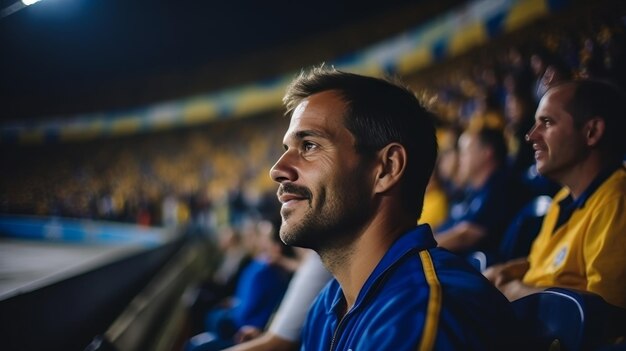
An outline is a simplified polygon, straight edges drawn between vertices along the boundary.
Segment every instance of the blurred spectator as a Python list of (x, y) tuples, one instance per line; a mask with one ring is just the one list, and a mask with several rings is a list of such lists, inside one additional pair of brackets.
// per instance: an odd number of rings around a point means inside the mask
[(259, 335), (264, 328), (280, 302), (289, 282), (290, 277), (295, 267), (285, 263), (286, 253), (293, 250), (282, 243), (278, 234), (278, 228), (267, 222), (260, 222), (255, 240), (256, 253), (253, 259), (241, 272), (234, 295), (230, 298), (221, 302), (218, 307), (211, 310), (206, 314), (205, 323), (205, 331), (211, 334), (214, 338), (207, 342), (197, 343), (198, 338), (190, 340), (187, 350), (218, 350), (243, 341), (244, 336), (248, 338)]
[(220, 261), (215, 271), (210, 278), (203, 282), (196, 288), (194, 301), (190, 308), (191, 327), (193, 333), (199, 333), (203, 328), (203, 319), (207, 311), (216, 306), (216, 304), (235, 293), (236, 286), (242, 271), (251, 262), (252, 254), (248, 249), (243, 246), (239, 233), (229, 225), (220, 229), (217, 233), (217, 251), (221, 256)]
[(433, 176), (437, 177), (439, 183), (449, 202), (457, 201), (462, 194), (462, 180), (459, 175), (458, 168), (459, 161), (458, 140), (460, 132), (455, 128), (450, 127), (439, 131), (438, 136), (439, 152)]
[(510, 160), (511, 170), (516, 176), (521, 177), (534, 162), (532, 146), (525, 142), (525, 135), (534, 123), (534, 115), (535, 107), (530, 96), (517, 92), (507, 95), (505, 106), (506, 126), (504, 132), (507, 142), (509, 156)]
[(228, 349), (230, 351), (285, 351), (299, 349), (301, 329), (310, 306), (322, 288), (333, 278), (322, 264), (318, 255), (314, 252), (309, 250), (304, 261), (294, 276), (275, 316), (267, 332), (255, 339), (238, 345)]
[(435, 238), (440, 246), (467, 257), (476, 251), (481, 251), (486, 254), (488, 258), (493, 257), (498, 246), (502, 235), (511, 218), (521, 207), (525, 201), (524, 194), (519, 185), (508, 173), (506, 158), (507, 154), (504, 138), (501, 131), (492, 129), (484, 129), (479, 131), (467, 131), (461, 135), (459, 142), (460, 156), (459, 172), (466, 187), (466, 194), (462, 200), (451, 205), (448, 218), (436, 231)]

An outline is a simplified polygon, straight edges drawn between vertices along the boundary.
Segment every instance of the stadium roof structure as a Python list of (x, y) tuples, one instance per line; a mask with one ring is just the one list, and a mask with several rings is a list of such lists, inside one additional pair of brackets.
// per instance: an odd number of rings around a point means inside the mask
[[(352, 0), (306, 2), (281, 0), (273, 1), (234, 0), (224, 1), (168, 0), (44, 0), (0, 19), (0, 71), (1, 120), (48, 117), (53, 115), (125, 108), (216, 90), (270, 77), (356, 50), (460, 4), (468, 0), (392, 0), (381, 2), (367, 2)], [(5, 9), (20, 0), (0, 0), (0, 10)]]
[[(47, 0), (1, 20), (3, 47), (10, 49), (2, 55), (2, 126), (0, 130), (0, 143), (33, 143), (77, 140), (104, 136), (129, 134), (204, 123), (221, 118), (241, 117), (277, 107), (286, 84), (300, 67), (324, 61), (341, 69), (376, 75), (387, 73), (409, 74), (434, 62), (462, 53), (472, 47), (567, 6), (570, 0), (508, 0), (444, 1), (443, 7), (429, 8), (425, 3), (411, 9), (422, 9), (421, 16), (405, 11), (405, 15), (383, 16), (373, 22), (380, 5), (363, 5), (357, 1), (319, 3), (313, 8), (280, 2), (269, 5), (241, 0), (210, 9), (190, 1), (116, 1)], [(363, 39), (374, 23), (387, 24), (399, 33), (385, 35), (373, 43)], [(384, 11), (407, 10), (406, 1), (390, 1)], [(349, 18), (353, 30), (343, 32), (339, 29)], [(325, 38), (334, 45), (332, 49), (319, 44)], [(69, 6), (61, 13), (52, 5)], [(358, 49), (343, 41), (354, 38), (352, 45), (361, 45)], [(91, 14), (86, 18), (74, 18), (81, 13)], [(244, 7), (249, 13), (236, 12)], [(52, 115), (56, 118), (32, 118)], [(335, 36), (333, 41), (323, 35)]]

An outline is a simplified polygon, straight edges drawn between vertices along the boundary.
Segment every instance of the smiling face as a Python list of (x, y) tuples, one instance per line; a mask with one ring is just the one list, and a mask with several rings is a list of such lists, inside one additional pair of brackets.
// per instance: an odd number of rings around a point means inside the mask
[(270, 172), (272, 179), (280, 184), (277, 196), (282, 204), (281, 212), (282, 222), (280, 232), (282, 240), (289, 245), (311, 248), (316, 250), (350, 241), (360, 227), (369, 216), (372, 190), (369, 174), (371, 169), (355, 149), (356, 139), (344, 125), (345, 104), (338, 93), (334, 91), (325, 91), (313, 95), (301, 101), (292, 114), (290, 124), (283, 141), (285, 151)]
[(572, 115), (566, 110), (566, 106), (572, 97), (575, 89), (575, 85), (564, 85), (548, 91), (539, 104), (535, 118), (535, 124), (528, 134), (526, 139), (532, 144), (538, 172), (542, 175), (560, 182), (580, 161), (586, 155), (587, 150), (584, 132), (581, 128), (576, 128)]

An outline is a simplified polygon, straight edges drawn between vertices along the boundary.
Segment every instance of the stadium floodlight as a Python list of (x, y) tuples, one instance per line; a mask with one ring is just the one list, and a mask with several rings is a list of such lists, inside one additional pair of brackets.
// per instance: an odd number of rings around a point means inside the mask
[(17, 1), (10, 5), (0, 10), (0, 18), (3, 18), (8, 16), (26, 7), (36, 3), (40, 1), (41, 0), (20, 0), (22, 1)]

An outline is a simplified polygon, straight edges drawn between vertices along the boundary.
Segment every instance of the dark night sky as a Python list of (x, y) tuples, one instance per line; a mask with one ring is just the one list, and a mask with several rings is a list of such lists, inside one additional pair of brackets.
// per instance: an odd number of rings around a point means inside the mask
[[(151, 99), (167, 98), (167, 93), (158, 94), (154, 93), (136, 99), (120, 97), (138, 89), (142, 84), (170, 82), (159, 77), (177, 77), (170, 89), (202, 69), (217, 82), (236, 82), (263, 77), (263, 68), (272, 73), (278, 72), (279, 68), (266, 66), (255, 70), (228, 64), (234, 62), (248, 62), (259, 52), (278, 51), (324, 33), (331, 33), (358, 22), (362, 23), (385, 12), (401, 11), (409, 6), (418, 6), (429, 1), (389, 0), (378, 2), (320, 0), (312, 2), (277, 0), (273, 1), (231, 0), (226, 1), (156, 0), (44, 0), (0, 20), (1, 68), (0, 88), (3, 119), (66, 111), (72, 112), (72, 100), (77, 110), (102, 107), (146, 102)], [(241, 70), (240, 77), (231, 79), (217, 78), (217, 73), (226, 75)], [(16, 0), (1, 0), (0, 7), (5, 8)], [(121, 96), (106, 99), (93, 96), (117, 94)], [(255, 72), (256, 76), (247, 77), (245, 72)], [(217, 88), (207, 82), (206, 88)], [(462, 1), (447, 1), (448, 5)]]

